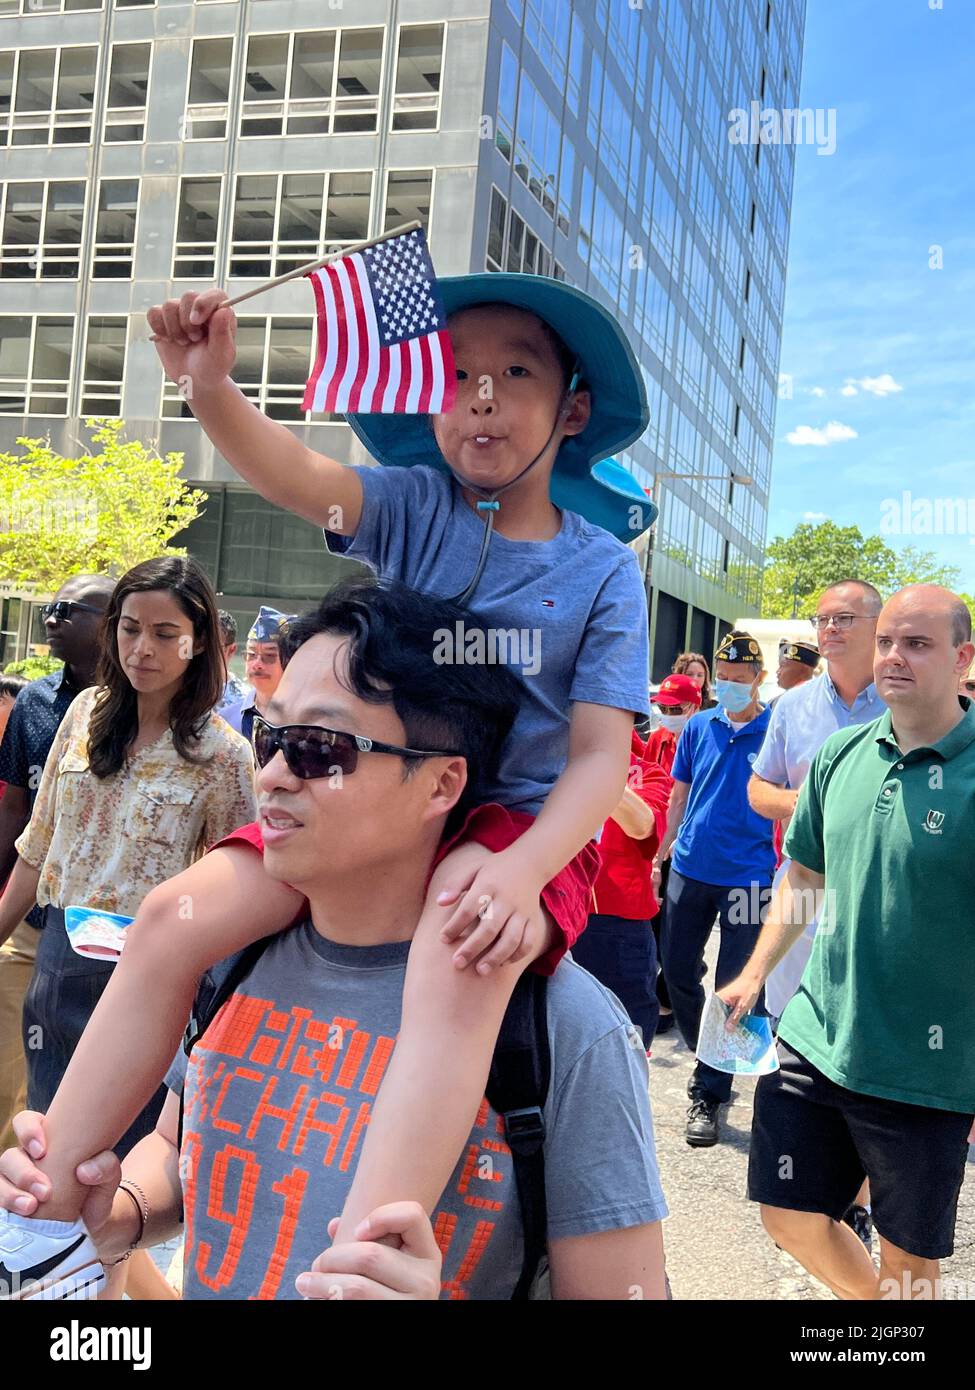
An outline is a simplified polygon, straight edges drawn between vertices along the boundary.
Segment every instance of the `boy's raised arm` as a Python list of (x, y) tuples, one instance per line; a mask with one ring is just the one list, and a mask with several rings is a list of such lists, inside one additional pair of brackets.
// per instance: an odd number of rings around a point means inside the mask
[(231, 466), (267, 500), (337, 534), (353, 535), (358, 527), (362, 503), (362, 484), (354, 471), (302, 444), (283, 424), (271, 420), (243, 395), (230, 376), (236, 357), (236, 318), (233, 309), (223, 306), (227, 296), (221, 289), (201, 293), (191, 292), (148, 310), (147, 319), (155, 338), (157, 352), (168, 377), (180, 386), (186, 401), (211, 441)]

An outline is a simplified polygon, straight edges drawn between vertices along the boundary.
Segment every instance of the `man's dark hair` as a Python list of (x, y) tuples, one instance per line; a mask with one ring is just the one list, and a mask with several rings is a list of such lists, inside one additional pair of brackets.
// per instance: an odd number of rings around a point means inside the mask
[(25, 688), (28, 682), (24, 677), (15, 674), (11, 675), (0, 674), (0, 696), (7, 696), (16, 699), (20, 691)]
[[(438, 662), (433, 653), (443, 645), (444, 632), (454, 635), (459, 621), (467, 632), (480, 627), (479, 619), (455, 603), (418, 592), (395, 580), (349, 579), (340, 583), (326, 595), (316, 610), (290, 621), (281, 635), (281, 659), (284, 666), (303, 644), (321, 632), (350, 637), (348, 677), (350, 692), (369, 703), (392, 704), (403, 725), (407, 746), (430, 751), (440, 749), (464, 755), (469, 779), (454, 815), (476, 804), (496, 771), (502, 746), (513, 725), (522, 692), (518, 678), (505, 665)], [(409, 776), (420, 760), (404, 758), (404, 776)]]
[(218, 621), (222, 639), (222, 643), (225, 647), (237, 642), (237, 621), (229, 611), (220, 609), (218, 613)]
[(845, 578), (830, 584), (822, 592), (820, 598), (839, 587), (850, 586), (856, 586), (872, 599), (878, 615), (883, 605), (883, 598), (878, 589), (872, 584), (857, 578)]

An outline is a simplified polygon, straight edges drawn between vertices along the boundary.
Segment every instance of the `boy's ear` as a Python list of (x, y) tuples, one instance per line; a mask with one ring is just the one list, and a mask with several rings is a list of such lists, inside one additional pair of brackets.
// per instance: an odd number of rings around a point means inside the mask
[(591, 392), (586, 389), (580, 389), (575, 392), (564, 402), (562, 412), (562, 427), (565, 435), (573, 436), (582, 432), (588, 423), (591, 415)]

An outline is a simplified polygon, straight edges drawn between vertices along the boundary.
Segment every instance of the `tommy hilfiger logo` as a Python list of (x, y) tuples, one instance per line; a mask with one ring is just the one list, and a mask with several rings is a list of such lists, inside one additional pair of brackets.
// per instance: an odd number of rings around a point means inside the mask
[(553, 599), (543, 598), (541, 601), (542, 606), (549, 608), (554, 608), (555, 604)]
[(929, 810), (922, 827), (927, 833), (938, 835), (942, 833), (942, 827), (945, 816), (943, 811)]

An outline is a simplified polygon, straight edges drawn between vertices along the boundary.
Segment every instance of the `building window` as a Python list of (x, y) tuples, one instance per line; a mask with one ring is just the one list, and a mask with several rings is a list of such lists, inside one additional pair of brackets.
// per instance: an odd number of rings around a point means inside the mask
[(309, 418), (300, 408), (307, 380), (311, 370), (314, 339), (312, 318), (277, 318), (242, 318), (239, 322), (237, 345), (237, 362), (232, 376), (245, 395), (259, 405), (260, 409), (273, 418), (284, 420), (303, 420)]
[(555, 193), (559, 167), (560, 127), (552, 113), (526, 74), (522, 71), (520, 85), (516, 145), (515, 172), (550, 216), (554, 217), (556, 209)]
[(435, 130), (439, 122), (440, 98), (446, 25), (442, 24), (400, 27), (396, 67), (392, 130)]
[(104, 134), (105, 142), (140, 142), (144, 139), (146, 106), (152, 46), (149, 42), (128, 44), (114, 44), (112, 51)]
[(100, 182), (93, 251), (93, 278), (117, 278), (128, 279), (132, 277), (139, 189), (139, 181), (135, 179), (116, 180), (104, 179)]
[(177, 218), (176, 241), (173, 271), (173, 279), (204, 278), (211, 281), (216, 277), (215, 261), (220, 209), (221, 181), (219, 177), (206, 178), (185, 178), (181, 180)]
[[(307, 380), (312, 370), (315, 349), (314, 318), (302, 316), (240, 316), (237, 321), (236, 358), (232, 376), (243, 394), (270, 417), (278, 420), (327, 422), (341, 417), (301, 411), (301, 404)], [(164, 418), (192, 418), (184, 393), (176, 382), (165, 381), (163, 391), (162, 414)]]
[(387, 232), (400, 225), (415, 220), (419, 221), (426, 234), (429, 230), (433, 175), (433, 170), (403, 170), (389, 172), (387, 178), (383, 227), (383, 231)]
[(191, 60), (186, 112), (186, 140), (225, 139), (227, 134), (228, 111), (233, 43), (233, 38), (194, 39)]
[(79, 275), (79, 260), (85, 200), (85, 186), (83, 182), (10, 183), (0, 187), (3, 208), (0, 253), (0, 279), (75, 278)]
[(67, 415), (73, 329), (73, 320), (69, 317), (8, 315), (0, 316), (0, 416), (29, 414), (63, 416)]
[(32, 49), (0, 53), (0, 105), (9, 109), (11, 92), (13, 96), (11, 115), (5, 109), (0, 116), (0, 144), (10, 143), (19, 146), (90, 143), (97, 49), (92, 47)]
[(570, 234), (571, 212), (573, 197), (575, 160), (573, 145), (563, 132), (562, 139), (558, 193), (558, 209), (556, 221), (559, 230), (566, 236)]
[(571, 45), (569, 59), (566, 90), (567, 103), (573, 114), (578, 115), (582, 85), (583, 63), (583, 56), (586, 46), (586, 38), (581, 19), (577, 13), (572, 15), (571, 36)]
[(367, 238), (370, 218), (372, 172), (357, 173), (265, 175), (238, 175), (234, 207), (230, 270), (231, 277), (270, 278)]
[(241, 137), (373, 132), (377, 130), (385, 28), (377, 28), (251, 36), (248, 43), (240, 127)]
[(495, 142), (496, 146), (506, 160), (510, 162), (513, 148), (517, 97), (518, 71), (518, 62), (513, 52), (507, 43), (502, 43)]
[(487, 247), (487, 269), (500, 272), (503, 262), (504, 244), (508, 206), (506, 201), (498, 189), (492, 186)]
[(570, 5), (563, 3), (555, 3), (551, 0), (528, 0), (524, 26), (526, 39), (541, 59), (544, 68), (551, 76), (557, 88), (563, 90), (566, 84), (566, 59), (570, 46)]
[(97, 11), (103, 9), (103, 0), (0, 0), (0, 16), (20, 14), (45, 14), (64, 13), (76, 11)]
[(127, 330), (127, 319), (123, 317), (90, 316), (89, 319), (84, 358), (83, 393), (80, 413), (84, 416), (117, 416), (121, 414), (123, 376)]

